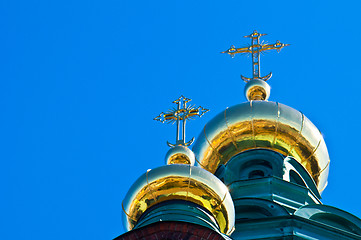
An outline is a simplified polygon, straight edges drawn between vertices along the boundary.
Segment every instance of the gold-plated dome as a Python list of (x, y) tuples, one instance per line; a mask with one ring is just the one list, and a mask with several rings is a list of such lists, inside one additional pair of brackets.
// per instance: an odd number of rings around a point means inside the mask
[(183, 145), (178, 145), (176, 146), (171, 148), (167, 153), (165, 158), (166, 164), (170, 165), (171, 164), (189, 164), (193, 166), (195, 163), (195, 156), (193, 152), (187, 147)]
[(170, 200), (183, 200), (192, 202), (206, 209), (212, 214), (219, 226), (221, 233), (229, 234), (234, 229), (235, 213), (233, 202), (230, 194), (227, 188), (219, 179), (209, 172), (199, 167), (182, 164), (173, 164), (150, 170), (141, 176), (132, 186), (128, 192), (123, 202), (124, 217), (123, 221), (127, 230), (132, 230), (143, 213), (148, 209), (156, 204)]
[(259, 79), (255, 79), (248, 81), (245, 87), (244, 92), (246, 97), (248, 101), (255, 100), (268, 100), (268, 99), (270, 95), (270, 87), (267, 82), (264, 81)]
[(276, 102), (258, 101), (251, 101), (228, 108), (210, 121), (204, 128), (196, 142), (193, 148), (196, 157), (196, 161), (205, 169), (213, 173), (217, 170), (218, 166), (222, 164), (226, 164), (233, 156), (244, 151), (252, 149), (269, 149), (280, 153), (286, 156), (292, 156), (303, 165), (315, 182), (320, 193), (326, 187), (329, 167), (329, 155), (322, 135), (318, 129), (313, 125), (311, 121), (300, 112), (290, 107)]

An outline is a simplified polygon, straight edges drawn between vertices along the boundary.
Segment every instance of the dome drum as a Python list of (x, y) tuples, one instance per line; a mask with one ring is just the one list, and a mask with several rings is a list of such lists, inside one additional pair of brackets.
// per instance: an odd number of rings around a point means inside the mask
[(186, 222), (203, 226), (210, 228), (219, 233), (219, 225), (214, 217), (207, 209), (203, 208), (198, 205), (188, 201), (178, 200), (169, 200), (155, 205), (147, 210), (140, 218), (137, 223), (134, 229), (141, 228), (147, 225), (158, 222), (163, 221), (167, 221)]

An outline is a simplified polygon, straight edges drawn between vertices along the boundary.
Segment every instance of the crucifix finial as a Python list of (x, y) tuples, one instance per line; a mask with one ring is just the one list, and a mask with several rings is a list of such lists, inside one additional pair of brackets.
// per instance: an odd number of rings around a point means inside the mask
[(265, 51), (272, 50), (276, 50), (279, 52), (283, 47), (288, 46), (290, 45), (288, 44), (284, 44), (277, 40), (276, 43), (272, 44), (266, 44), (262, 42), (259, 41), (260, 37), (267, 35), (265, 34), (261, 34), (254, 30), (255, 31), (251, 34), (243, 37), (250, 38), (251, 40), (251, 45), (247, 46), (248, 47), (237, 48), (233, 45), (227, 50), (220, 53), (225, 53), (229, 54), (232, 58), (236, 55), (234, 54), (242, 53), (247, 54), (252, 54), (252, 64), (253, 76), (252, 78), (248, 78), (241, 75), (241, 78), (246, 82), (248, 82), (255, 79), (266, 81), (272, 77), (272, 72), (267, 75), (262, 77), (260, 74), (260, 53), (263, 53)]
[[(174, 107), (165, 113), (163, 112), (153, 119), (160, 122), (173, 123), (177, 123), (176, 136), (176, 143), (174, 144), (167, 142), (168, 146), (173, 147), (179, 145), (188, 146), (192, 144), (195, 138), (192, 138), (189, 142), (185, 142), (185, 129), (186, 121), (191, 119), (197, 116), (201, 117), (205, 113), (209, 111), (209, 109), (206, 109), (200, 106), (196, 108), (195, 105), (186, 106), (188, 105), (186, 104), (192, 100), (181, 95), (177, 100), (173, 101), (177, 106), (176, 108)], [(182, 122), (182, 127), (181, 125)]]

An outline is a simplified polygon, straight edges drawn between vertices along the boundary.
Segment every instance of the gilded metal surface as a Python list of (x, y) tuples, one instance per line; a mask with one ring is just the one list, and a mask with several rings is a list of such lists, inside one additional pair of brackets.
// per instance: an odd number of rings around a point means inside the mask
[(255, 100), (268, 100), (268, 99), (270, 95), (270, 87), (267, 82), (264, 81), (259, 79), (254, 79), (246, 83), (246, 85), (244, 91), (244, 93), (248, 101)]
[[(205, 113), (209, 111), (209, 109), (206, 109), (200, 106), (196, 108), (194, 106), (196, 105), (187, 106), (187, 103), (191, 101), (191, 99), (187, 98), (186, 99), (183, 95), (176, 99), (173, 103), (177, 104), (177, 108), (173, 108), (169, 110), (165, 113), (163, 112), (153, 119), (159, 121), (163, 123), (172, 123), (176, 122), (176, 143), (174, 144), (167, 142), (168, 146), (173, 147), (177, 145), (189, 146), (193, 143), (194, 139), (193, 137), (189, 142), (185, 142), (185, 129), (186, 121), (193, 118), (197, 116), (201, 117)], [(182, 134), (180, 138), (180, 130)], [(182, 122), (182, 129), (181, 126), (181, 120)]]
[(320, 132), (301, 112), (280, 103), (263, 101), (251, 101), (228, 108), (210, 121), (204, 128), (196, 142), (193, 148), (196, 158), (201, 167), (213, 173), (217, 170), (218, 166), (222, 164), (226, 164), (233, 156), (244, 151), (252, 149), (269, 149), (280, 153), (286, 156), (292, 156), (303, 165), (315, 182), (320, 193), (326, 187), (329, 167), (329, 155), (323, 138)]
[(149, 171), (141, 176), (133, 185), (128, 192), (123, 202), (124, 217), (123, 222), (128, 231), (133, 229), (141, 215), (149, 208), (158, 203), (170, 200), (183, 200), (192, 202), (203, 207), (209, 211), (216, 219), (222, 233), (228, 234), (234, 228), (235, 215), (233, 202), (227, 188), (217, 177), (201, 168), (188, 165), (168, 165)]
[(244, 54), (252, 54), (252, 66), (253, 76), (252, 78), (248, 78), (241, 75), (241, 78), (246, 82), (256, 79), (267, 81), (272, 76), (272, 72), (267, 75), (262, 77), (260, 75), (260, 54), (266, 51), (271, 50), (276, 50), (279, 52), (283, 47), (288, 46), (290, 45), (288, 44), (284, 44), (279, 41), (275, 41), (277, 42), (273, 44), (266, 44), (262, 42), (260, 42), (260, 37), (265, 35), (267, 34), (262, 34), (258, 33), (256, 30), (251, 34), (244, 37), (252, 39), (251, 40), (251, 45), (247, 46), (248, 47), (237, 48), (233, 45), (227, 50), (220, 53), (227, 53), (233, 58), (235, 54), (241, 53)]
[(165, 160), (166, 164), (187, 164), (194, 165), (195, 163), (195, 156), (193, 152), (187, 147), (182, 145), (177, 145), (169, 150), (166, 155)]

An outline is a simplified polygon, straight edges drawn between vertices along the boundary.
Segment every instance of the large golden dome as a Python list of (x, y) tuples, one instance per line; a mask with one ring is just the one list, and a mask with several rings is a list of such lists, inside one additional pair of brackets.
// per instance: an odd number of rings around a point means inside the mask
[(287, 156), (291, 156), (303, 165), (315, 182), (320, 193), (326, 187), (329, 167), (329, 155), (322, 135), (320, 132), (304, 114), (290, 107), (276, 102), (262, 101), (250, 101), (226, 109), (211, 120), (204, 128), (194, 145), (193, 150), (196, 156), (196, 160), (202, 168), (214, 173), (220, 165), (224, 165), (234, 156), (242, 152), (253, 149), (267, 149), (275, 151)]

